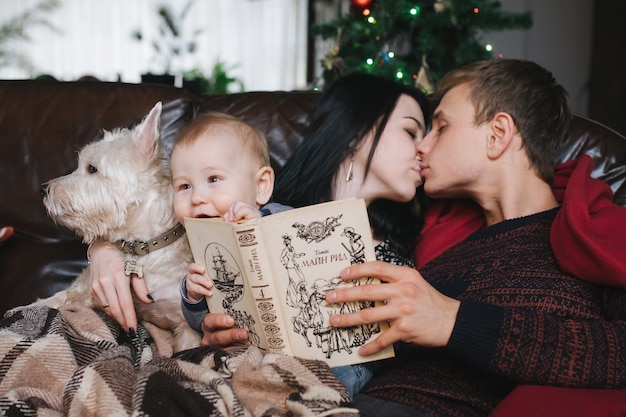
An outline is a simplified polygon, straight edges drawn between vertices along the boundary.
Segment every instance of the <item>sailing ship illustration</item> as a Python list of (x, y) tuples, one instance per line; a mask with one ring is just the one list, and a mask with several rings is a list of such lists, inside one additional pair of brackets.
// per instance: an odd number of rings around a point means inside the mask
[[(242, 298), (244, 290), (243, 280), (241, 276), (241, 272), (233, 257), (225, 248), (218, 244), (212, 244), (207, 246), (206, 255), (206, 264), (213, 266), (209, 269), (208, 273), (215, 287), (224, 297), (230, 303), (234, 303), (238, 301)], [(226, 252), (229, 256), (225, 256), (222, 252)]]
[(248, 330), (250, 343), (260, 344), (260, 337), (255, 329), (256, 323), (254, 317), (247, 312), (236, 307), (236, 303), (243, 298), (245, 289), (242, 274), (238, 264), (228, 249), (217, 243), (213, 242), (206, 246), (205, 253), (205, 264), (208, 270), (207, 272), (215, 287), (223, 297), (222, 302), (222, 307), (225, 313), (231, 315), (235, 320), (238, 326)]

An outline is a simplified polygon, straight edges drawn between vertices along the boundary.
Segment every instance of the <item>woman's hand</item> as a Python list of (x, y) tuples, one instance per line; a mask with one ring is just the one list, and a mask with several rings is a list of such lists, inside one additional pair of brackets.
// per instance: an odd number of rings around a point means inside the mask
[(238, 343), (244, 342), (248, 340), (248, 332), (244, 329), (234, 327), (235, 323), (234, 318), (229, 315), (213, 313), (208, 313), (204, 318), (202, 325), (202, 329), (203, 335), (201, 343), (203, 345), (218, 346), (222, 347)]
[(331, 326), (344, 327), (385, 321), (389, 321), (390, 328), (375, 339), (360, 348), (358, 353), (364, 356), (375, 353), (398, 341), (408, 342), (423, 346), (432, 347), (445, 346), (449, 341), (456, 319), (460, 302), (443, 295), (426, 282), (416, 269), (375, 261), (348, 267), (341, 272), (341, 279), (351, 280), (369, 277), (378, 277), (384, 284), (366, 284), (354, 287), (333, 290), (326, 293), (326, 300), (330, 303), (353, 301), (377, 301), (385, 304), (353, 313), (333, 315), (330, 319)]
[(131, 285), (138, 298), (145, 303), (153, 303), (143, 279), (132, 279), (124, 273), (124, 256), (109, 243), (97, 241), (90, 246), (88, 256), (90, 260), (90, 291), (96, 302), (106, 313), (117, 321), (124, 329), (137, 331), (137, 319), (131, 291)]

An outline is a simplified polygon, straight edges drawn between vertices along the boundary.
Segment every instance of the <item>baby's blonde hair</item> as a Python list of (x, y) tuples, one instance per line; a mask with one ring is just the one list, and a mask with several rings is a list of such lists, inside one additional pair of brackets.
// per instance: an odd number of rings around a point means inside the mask
[(194, 143), (203, 135), (218, 132), (224, 134), (229, 134), (237, 138), (240, 142), (244, 150), (248, 151), (253, 158), (258, 161), (259, 167), (270, 166), (269, 148), (265, 135), (257, 128), (234, 116), (225, 113), (217, 112), (206, 112), (198, 115), (178, 132), (174, 145), (174, 149), (180, 145), (189, 145)]

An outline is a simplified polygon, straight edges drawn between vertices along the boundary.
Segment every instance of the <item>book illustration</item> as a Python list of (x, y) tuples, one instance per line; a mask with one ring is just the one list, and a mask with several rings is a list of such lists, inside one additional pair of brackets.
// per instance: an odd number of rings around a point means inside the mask
[(297, 259), (304, 256), (306, 253), (296, 253), (291, 241), (291, 236), (286, 234), (282, 236), (284, 246), (281, 252), (281, 263), (287, 272), (288, 282), (286, 297), (286, 302), (289, 307), (297, 308), (302, 303), (302, 299), (299, 295), (298, 286), (301, 283), (305, 283), (305, 277), (301, 269)]
[[(299, 310), (292, 318), (293, 331), (303, 337), (307, 346), (312, 348), (312, 342), (309, 336), (309, 330), (315, 340), (316, 347), (322, 351), (327, 359), (337, 352), (352, 353), (352, 349), (362, 345), (373, 335), (381, 332), (379, 323), (340, 329), (325, 325), (332, 314), (354, 312), (364, 308), (371, 307), (374, 303), (364, 302), (328, 305), (325, 300), (325, 292), (333, 288), (350, 285), (354, 286), (361, 285), (362, 282), (345, 283), (338, 277), (306, 277), (299, 265), (298, 258), (307, 256), (306, 252), (296, 252), (292, 243), (292, 236), (285, 233), (282, 237), (284, 247), (281, 253), (281, 263), (286, 270), (289, 282), (287, 288), (286, 298), (288, 306)], [(295, 237), (309, 244), (313, 242), (318, 243), (331, 236), (341, 225), (340, 220), (342, 215), (332, 217), (328, 217), (323, 221), (313, 221), (307, 225), (297, 222), (291, 226), (298, 230)], [(340, 243), (346, 252), (332, 255), (338, 259), (349, 259), (351, 264), (363, 263), (367, 261), (362, 236), (355, 232), (354, 227), (346, 226), (340, 236), (346, 239)], [(314, 252), (319, 257), (325, 254)], [(306, 282), (313, 282), (309, 287)]]
[(330, 216), (323, 221), (313, 221), (306, 226), (296, 221), (292, 226), (298, 230), (297, 234), (298, 238), (303, 239), (308, 243), (313, 242), (319, 243), (330, 235), (339, 225), (339, 220), (342, 216), (342, 214), (335, 217)]
[[(243, 279), (241, 276), (241, 270), (234, 259), (231, 253), (224, 247), (217, 243), (210, 243), (205, 250), (205, 263), (212, 266), (208, 273), (213, 282), (214, 286), (224, 295), (225, 299), (232, 303), (238, 301), (242, 298), (244, 289)], [(222, 254), (226, 252), (228, 259)]]
[(365, 246), (362, 239), (362, 236), (355, 232), (354, 228), (348, 226), (344, 230), (341, 235), (347, 237), (349, 241), (347, 246), (343, 241), (342, 246), (347, 250), (350, 256), (350, 265), (361, 264), (366, 262), (365, 250)]
[[(256, 320), (247, 312), (234, 306), (244, 297), (245, 287), (240, 267), (235, 259), (228, 249), (216, 242), (212, 242), (205, 247), (204, 262), (207, 267), (207, 273), (213, 282), (214, 286), (222, 295), (222, 306), (225, 312), (233, 317), (239, 326), (246, 329), (249, 333), (249, 338), (252, 343), (259, 344), (260, 338), (256, 331)], [(271, 306), (266, 306), (266, 311), (272, 311)]]

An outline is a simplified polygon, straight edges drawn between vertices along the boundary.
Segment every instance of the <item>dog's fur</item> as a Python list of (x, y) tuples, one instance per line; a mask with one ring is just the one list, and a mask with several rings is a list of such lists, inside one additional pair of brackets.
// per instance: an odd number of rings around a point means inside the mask
[[(172, 229), (178, 223), (173, 211), (173, 191), (171, 185), (171, 177), (160, 142), (159, 126), (162, 106), (159, 101), (139, 125), (132, 130), (123, 128), (104, 133), (103, 139), (85, 146), (79, 154), (78, 168), (68, 175), (54, 179), (42, 185), (43, 201), (49, 215), (55, 222), (72, 230), (82, 237), (85, 243), (91, 243), (98, 239), (113, 242), (120, 240), (131, 241), (147, 241)], [(143, 266), (143, 274), (149, 291), (155, 302), (149, 305), (135, 299), (135, 307), (139, 317), (148, 322), (173, 331), (175, 352), (200, 345), (200, 335), (188, 326), (182, 314), (179, 286), (188, 265), (193, 260), (186, 234), (173, 243), (139, 257), (124, 255), (129, 260), (136, 260), (137, 264)], [(43, 305), (54, 308), (76, 302), (99, 309), (89, 291), (89, 268), (87, 268), (69, 288), (46, 299), (36, 301), (34, 305)]]

